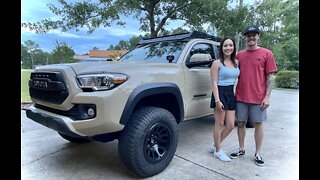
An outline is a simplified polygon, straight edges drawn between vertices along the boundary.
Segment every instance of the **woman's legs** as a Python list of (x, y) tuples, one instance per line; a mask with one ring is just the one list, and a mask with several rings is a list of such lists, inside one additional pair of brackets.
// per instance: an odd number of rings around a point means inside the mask
[[(230, 161), (231, 159), (226, 155), (224, 151), (221, 150), (221, 143), (226, 136), (230, 133), (233, 128), (234, 125), (230, 123), (234, 122), (234, 118), (231, 117), (233, 117), (235, 113), (231, 113), (227, 111), (223, 110), (216, 110), (215, 112), (215, 116), (214, 135), (215, 149), (216, 149), (213, 154), (214, 154), (214, 156), (223, 161)], [(226, 119), (226, 127), (224, 127), (224, 122)]]
[[(216, 149), (216, 151), (219, 151), (221, 148), (220, 144), (221, 144), (224, 139), (228, 136), (233, 129), (234, 128), (235, 118), (235, 111), (233, 110), (221, 111), (215, 110), (214, 117), (215, 115), (215, 122), (213, 136), (214, 134), (214, 142)], [(224, 129), (224, 119), (226, 122), (226, 126)]]
[(233, 129), (234, 128), (235, 118), (235, 110), (227, 110), (226, 113), (225, 117), (226, 125), (224, 129), (222, 130), (220, 143), (228, 136)]
[(221, 111), (216, 109), (214, 111), (215, 123), (213, 133), (214, 138), (214, 142), (216, 149), (217, 152), (219, 152), (221, 148), (220, 145), (222, 137), (221, 138), (222, 132), (222, 128), (224, 127), (224, 123), (225, 115), (226, 114), (224, 110)]

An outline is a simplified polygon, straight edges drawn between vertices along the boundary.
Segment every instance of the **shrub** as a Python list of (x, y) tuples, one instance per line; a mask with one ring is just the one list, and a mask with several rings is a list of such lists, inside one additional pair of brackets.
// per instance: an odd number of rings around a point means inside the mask
[(276, 76), (275, 81), (275, 83), (276, 87), (281, 88), (299, 88), (299, 71), (289, 71), (285, 70), (283, 71), (279, 71)]

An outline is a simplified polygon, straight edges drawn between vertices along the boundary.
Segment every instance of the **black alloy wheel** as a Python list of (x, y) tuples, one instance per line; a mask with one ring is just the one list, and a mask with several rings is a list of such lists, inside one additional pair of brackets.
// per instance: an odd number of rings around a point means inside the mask
[(167, 167), (171, 161), (176, 151), (178, 140), (178, 129), (176, 120), (172, 113), (165, 109), (164, 108), (147, 106), (137, 109), (133, 114), (121, 133), (119, 139), (118, 148), (119, 156), (126, 167), (142, 177), (149, 177), (159, 173)]
[(165, 124), (161, 123), (157, 123), (151, 127), (147, 134), (144, 145), (144, 154), (146, 159), (151, 163), (157, 163), (157, 162), (162, 160), (163, 156), (164, 157), (168, 150), (170, 143), (171, 134), (169, 128)]

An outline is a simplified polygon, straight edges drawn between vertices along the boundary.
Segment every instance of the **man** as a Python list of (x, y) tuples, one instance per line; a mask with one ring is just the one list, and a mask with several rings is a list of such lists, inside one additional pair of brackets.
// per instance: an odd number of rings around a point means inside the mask
[(232, 158), (236, 158), (245, 155), (244, 142), (246, 129), (245, 125), (248, 119), (253, 120), (255, 129), (254, 136), (256, 148), (255, 155), (255, 163), (260, 166), (264, 166), (264, 161), (261, 155), (261, 149), (263, 138), (263, 123), (267, 118), (267, 114), (266, 110), (270, 104), (270, 95), (274, 79), (272, 74), (277, 71), (277, 69), (273, 55), (271, 51), (265, 48), (257, 46), (258, 41), (260, 37), (260, 30), (255, 24), (247, 27), (244, 32), (247, 48), (238, 52), (236, 57), (239, 61), (240, 74), (236, 90), (236, 98), (237, 102), (236, 109), (236, 114), (238, 125), (237, 131), (239, 143), (239, 149), (229, 155)]

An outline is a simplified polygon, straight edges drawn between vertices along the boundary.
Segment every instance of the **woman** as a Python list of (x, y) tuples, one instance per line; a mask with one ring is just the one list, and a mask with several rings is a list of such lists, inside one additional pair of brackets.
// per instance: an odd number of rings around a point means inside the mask
[[(240, 73), (238, 66), (238, 60), (235, 59), (236, 54), (236, 50), (235, 43), (233, 39), (229, 37), (222, 39), (220, 46), (220, 58), (212, 63), (211, 70), (211, 76), (212, 80), (213, 90), (210, 107), (214, 109), (214, 113), (215, 123), (213, 133), (214, 139), (214, 143), (210, 149), (214, 156), (223, 161), (229, 161), (231, 160), (225, 153), (221, 148), (221, 143), (230, 133), (234, 127), (236, 102), (235, 95), (235, 88), (238, 77)], [(224, 123), (226, 123), (226, 127), (224, 127)]]

